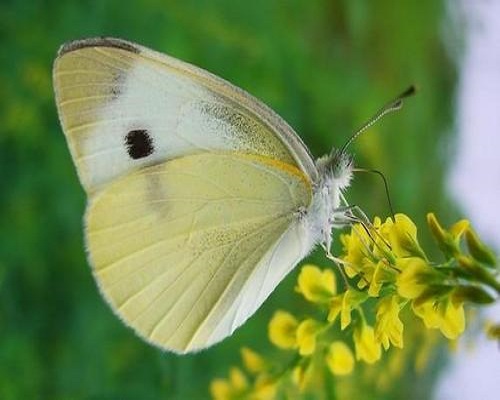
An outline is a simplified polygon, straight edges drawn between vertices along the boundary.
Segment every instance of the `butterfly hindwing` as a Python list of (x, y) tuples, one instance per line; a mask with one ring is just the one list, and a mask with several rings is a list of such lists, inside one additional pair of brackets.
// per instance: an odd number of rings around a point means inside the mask
[(295, 211), (307, 206), (311, 197), (311, 188), (305, 175), (295, 167), (268, 158), (232, 153), (206, 153), (179, 158), (147, 168), (119, 179), (104, 189), (89, 205), (86, 216), (87, 243), (94, 274), (104, 295), (118, 315), (148, 341), (177, 352), (187, 352), (207, 347), (229, 335), (250, 316), (306, 250), (297, 231)]

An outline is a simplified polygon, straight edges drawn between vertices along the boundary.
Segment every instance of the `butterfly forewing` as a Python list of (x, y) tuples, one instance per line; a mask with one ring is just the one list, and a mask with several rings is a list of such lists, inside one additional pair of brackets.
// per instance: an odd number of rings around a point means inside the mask
[[(228, 150), (263, 155), (291, 164), (303, 170), (310, 179), (315, 179), (316, 171), (310, 156), (298, 137), (281, 118), (249, 95), (207, 72), (172, 58), (124, 41), (104, 39), (98, 41), (79, 42), (63, 47), (54, 67), (54, 80), (59, 115), (83, 185), (90, 192), (117, 177), (140, 167), (184, 155), (217, 150)], [(141, 152), (130, 146), (129, 137), (138, 131), (142, 131), (149, 143), (149, 151)]]

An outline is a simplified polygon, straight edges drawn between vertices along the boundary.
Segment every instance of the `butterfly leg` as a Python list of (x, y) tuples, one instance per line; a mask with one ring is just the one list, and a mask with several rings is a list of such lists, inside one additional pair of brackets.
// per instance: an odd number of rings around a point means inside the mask
[(334, 263), (339, 271), (344, 283), (345, 288), (346, 290), (351, 287), (350, 286), (347, 276), (344, 270), (344, 265), (348, 264), (348, 263), (340, 258), (335, 256), (331, 254), (330, 250), (326, 248), (326, 246), (322, 245), (325, 250), (326, 257)]

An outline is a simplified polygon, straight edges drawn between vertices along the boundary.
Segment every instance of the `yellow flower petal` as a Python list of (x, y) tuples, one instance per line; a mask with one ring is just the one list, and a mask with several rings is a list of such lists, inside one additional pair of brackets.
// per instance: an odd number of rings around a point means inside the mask
[(277, 388), (277, 384), (276, 380), (264, 375), (260, 375), (257, 379), (253, 393), (247, 399), (254, 400), (274, 400), (276, 397)]
[(343, 258), (344, 260), (350, 267), (349, 273), (355, 273), (360, 271), (362, 265), (371, 253), (372, 240), (364, 229), (360, 224), (356, 224), (351, 229), (351, 233), (348, 235), (341, 235), (341, 242), (343, 246), (345, 254)]
[(374, 331), (372, 327), (364, 323), (356, 329), (355, 329), (353, 337), (355, 346), (356, 359), (365, 361), (367, 363), (372, 364), (381, 358), (381, 347), (379, 342), (375, 338)]
[(391, 344), (396, 347), (403, 348), (403, 324), (399, 318), (400, 307), (397, 296), (388, 296), (379, 301), (376, 313), (375, 336), (378, 341), (381, 342), (385, 350), (387, 350)]
[(223, 379), (216, 379), (211, 382), (210, 386), (210, 390), (213, 400), (230, 400), (232, 396), (232, 390), (229, 382)]
[(360, 279), (357, 284), (357, 288), (361, 290), (365, 289), (368, 285), (368, 282), (364, 279)]
[(248, 387), (248, 383), (247, 379), (243, 373), (239, 368), (233, 367), (230, 369), (229, 376), (230, 382), (232, 387), (238, 391), (238, 392), (243, 391)]
[(420, 258), (414, 258), (398, 259), (398, 267), (402, 269), (402, 271), (397, 278), (396, 282), (398, 293), (401, 296), (408, 299), (414, 299), (418, 297), (427, 289), (428, 285), (435, 278), (435, 273), (429, 265), (425, 261)]
[(428, 329), (435, 328), (439, 328), (441, 321), (441, 316), (439, 312), (439, 308), (437, 303), (436, 303), (435, 299), (429, 299), (429, 300), (418, 305), (412, 302), (412, 308), (416, 315), (420, 317), (423, 321), (425, 325)]
[(417, 240), (417, 228), (411, 219), (407, 216), (403, 214), (396, 214), (394, 218), (394, 222), (390, 219), (387, 220), (383, 227), (384, 235), (388, 240), (391, 246), (391, 251), (397, 257), (424, 257), (424, 254)]
[(326, 356), (326, 362), (328, 367), (333, 375), (348, 375), (353, 371), (355, 362), (353, 354), (350, 348), (344, 343), (340, 341), (334, 341), (329, 347), (328, 352)]
[(342, 299), (341, 320), (341, 330), (344, 330), (351, 322), (351, 312), (352, 308), (351, 299), (351, 290), (347, 290), (344, 294)]
[(316, 377), (315, 374), (315, 370), (312, 364), (305, 359), (303, 359), (307, 362), (302, 362), (292, 369), (292, 379), (293, 383), (297, 386), (300, 392), (305, 391), (308, 386), (312, 386)]
[(216, 379), (211, 382), (210, 387), (210, 391), (213, 399), (218, 400), (230, 400), (236, 398), (240, 398), (243, 393), (249, 388), (248, 382), (246, 377), (240, 369), (235, 367), (232, 367), (229, 372), (229, 380), (221, 379)]
[(251, 373), (256, 374), (264, 370), (265, 366), (265, 362), (263, 358), (259, 354), (252, 350), (244, 346), (240, 351), (243, 363), (246, 369)]
[(394, 281), (395, 273), (389, 269), (386, 265), (386, 260), (382, 260), (378, 262), (373, 274), (371, 278), (370, 285), (368, 291), (369, 296), (374, 297), (378, 297), (380, 290), (385, 282), (390, 282)]
[(299, 347), (299, 354), (303, 356), (311, 355), (314, 351), (316, 347), (316, 337), (319, 332), (324, 325), (313, 319), (307, 319), (301, 322), (297, 330), (297, 340)]
[(337, 317), (340, 313), (342, 309), (343, 297), (343, 295), (337, 295), (331, 300), (330, 304), (329, 313), (327, 318), (328, 322), (333, 322)]
[(351, 312), (353, 308), (357, 307), (368, 298), (368, 294), (356, 290), (351, 288), (342, 294), (336, 296), (332, 299), (330, 303), (330, 307), (328, 317), (328, 322), (333, 322), (337, 317), (340, 313), (341, 325), (341, 329), (344, 330), (351, 322)]
[(438, 243), (445, 243), (447, 239), (446, 238), (446, 232), (438, 221), (434, 213), (428, 213), (427, 216), (427, 221), (429, 228), (434, 236)]
[(449, 228), (449, 232), (457, 243), (458, 245), (458, 242), (470, 227), (470, 222), (464, 219), (459, 221), (454, 224)]
[(465, 329), (465, 316), (464, 312), (463, 303), (459, 303), (455, 304), (450, 298), (446, 303), (446, 304), (442, 321), (440, 329), (444, 336), (450, 339), (456, 339)]
[(335, 275), (334, 275), (333, 271), (326, 269), (324, 271), (313, 265), (304, 265), (302, 268), (298, 278), (298, 285), (297, 290), (309, 301), (317, 303), (326, 303), (334, 296), (336, 289)]
[(268, 331), (270, 341), (279, 348), (286, 349), (294, 348), (297, 344), (296, 333), (298, 325), (298, 322), (292, 314), (284, 311), (277, 311), (274, 315), (269, 324)]

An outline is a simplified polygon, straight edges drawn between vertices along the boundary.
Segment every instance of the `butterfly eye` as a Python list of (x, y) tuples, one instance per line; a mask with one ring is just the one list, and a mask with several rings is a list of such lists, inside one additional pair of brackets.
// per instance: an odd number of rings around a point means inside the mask
[(154, 147), (152, 138), (147, 130), (143, 129), (138, 130), (132, 130), (128, 132), (125, 138), (125, 142), (128, 154), (133, 159), (140, 159), (146, 157), (150, 155), (154, 152)]

